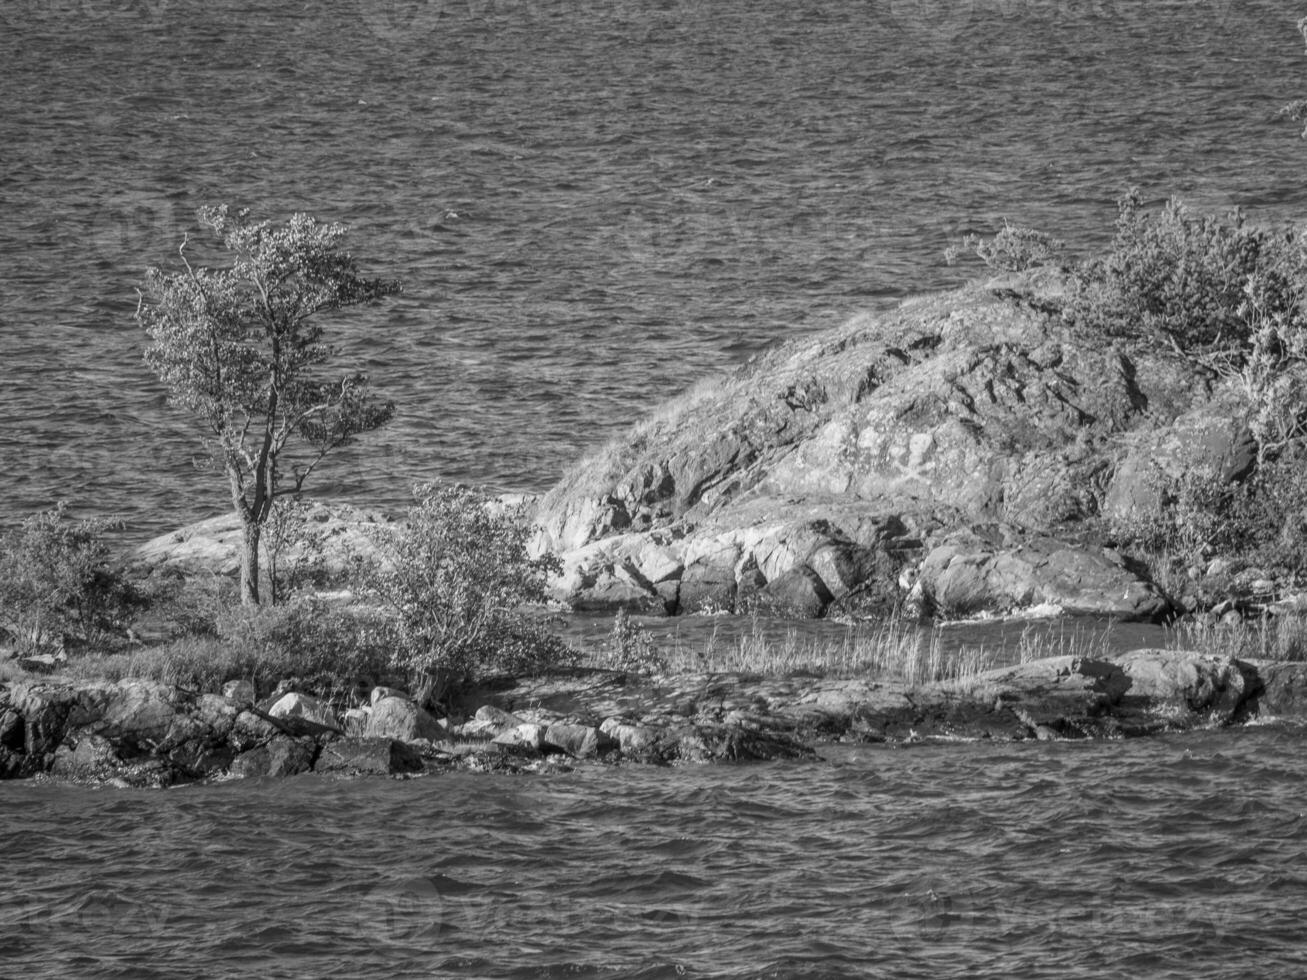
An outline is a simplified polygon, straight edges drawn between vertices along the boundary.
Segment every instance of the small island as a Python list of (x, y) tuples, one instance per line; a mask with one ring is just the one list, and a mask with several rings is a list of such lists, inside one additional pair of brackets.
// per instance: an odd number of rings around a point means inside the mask
[[(1108, 738), (1307, 717), (1307, 632), (1300, 617), (1307, 564), (1307, 316), (1301, 292), (1307, 257), (1296, 238), (1172, 204), (1153, 211), (1127, 197), (1111, 255), (1068, 265), (1047, 235), (1010, 227), (974, 247), (995, 274), (956, 291), (920, 297), (775, 348), (657, 408), (625, 437), (582, 461), (540, 499), (489, 499), (467, 488), (423, 488), (407, 516), (301, 502), (302, 473), (279, 494), (277, 455), (242, 457), (230, 411), (214, 400), (200, 405), (226, 451), (236, 510), (112, 556), (92, 525), (51, 511), (5, 542), (11, 657), (0, 665), (0, 775), (160, 785), (210, 778), (318, 773), (403, 775), (463, 768), (520, 772), (593, 762), (654, 764), (818, 758), (822, 743)], [(670, 663), (638, 623), (692, 613), (888, 624), (858, 657), (835, 666), (745, 664), (726, 672)], [(932, 621), (1021, 614), (1034, 607), (1049, 615), (1183, 623), (1172, 649), (1022, 653), (1002, 663), (920, 662)], [(389, 418), (390, 406), (367, 407), (362, 379), (303, 402), (312, 413), (285, 429), (273, 405), (269, 432), (300, 431), (325, 452)], [(603, 650), (576, 650), (549, 630), (549, 608), (615, 619)], [(42, 563), (58, 570), (59, 592), (17, 588), (40, 577)], [(378, 299), (393, 288), (378, 281), (331, 301)], [(186, 310), (204, 309), (204, 289), (181, 277)]]

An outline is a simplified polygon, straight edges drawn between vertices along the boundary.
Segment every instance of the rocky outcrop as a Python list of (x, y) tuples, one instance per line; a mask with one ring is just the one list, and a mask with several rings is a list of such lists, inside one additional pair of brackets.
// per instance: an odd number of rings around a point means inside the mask
[[(199, 572), (230, 576), (238, 575), (243, 542), (241, 521), (235, 513), (225, 513), (157, 537), (136, 548), (129, 556), (129, 564), (139, 570), (150, 571), (164, 569), (193, 574)], [(391, 517), (350, 505), (315, 503), (307, 509), (302, 540), (289, 543), (281, 561), (289, 567), (304, 559), (306, 545), (313, 550), (315, 562), (320, 560), (326, 573), (342, 572), (351, 555), (372, 555), (376, 548), (371, 532), (390, 523)]]
[[(403, 776), (461, 768), (518, 771), (581, 762), (667, 764), (815, 759), (817, 746), (827, 741), (912, 742), (927, 739), (985, 739), (1116, 738), (1235, 724), (1256, 718), (1307, 722), (1307, 671), (1302, 664), (1249, 662), (1183, 651), (1138, 650), (1114, 656), (1048, 658), (992, 670), (961, 680), (915, 687), (873, 679), (768, 678), (746, 675), (698, 675), (642, 680), (617, 672), (579, 668), (499, 683), (467, 695), (478, 708), (464, 723), (425, 729), (440, 736), (343, 735), (332, 729), (296, 733), (262, 706), (139, 680), (97, 685), (28, 680), (0, 689), (0, 777), (42, 776), (78, 781), (155, 786), (218, 776), (269, 777), (302, 774)], [(388, 691), (375, 706), (408, 699)], [(408, 720), (414, 713), (387, 707)]]
[[(1064, 284), (1048, 270), (906, 302), (894, 310), (856, 317), (840, 328), (785, 344), (659, 408), (624, 439), (580, 464), (539, 502), (537, 549), (561, 553), (565, 565), (554, 589), (579, 608), (650, 613), (758, 609), (797, 617), (878, 609), (903, 601), (921, 579), (918, 597), (938, 612), (1002, 611), (1037, 602), (1129, 619), (1153, 619), (1167, 608), (1159, 593), (1095, 539), (1092, 518), (1140, 516), (1157, 507), (1157, 475), (1205, 469), (1231, 478), (1247, 470), (1247, 440), (1235, 398), (1214, 386), (1210, 372), (1175, 352), (1127, 347), (1077, 335), (1054, 313)], [(985, 539), (959, 546), (965, 533)]]

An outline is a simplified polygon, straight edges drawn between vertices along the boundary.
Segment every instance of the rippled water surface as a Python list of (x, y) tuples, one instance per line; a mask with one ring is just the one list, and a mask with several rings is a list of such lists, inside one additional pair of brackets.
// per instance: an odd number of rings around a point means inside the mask
[(458, 478), (506, 489), (544, 489), (579, 452), (604, 441), (655, 401), (768, 345), (910, 292), (955, 283), (975, 270), (944, 266), (944, 247), (1008, 219), (1051, 229), (1078, 251), (1100, 245), (1110, 232), (1114, 198), (1131, 182), (1158, 198), (1177, 191), (1202, 206), (1243, 205), (1262, 217), (1300, 218), (1306, 203), (1303, 146), (1274, 110), (1307, 89), (1295, 9), (1267, 0), (1111, 0), (1107, 2), (878, 0), (252, 0), (9, 0), (0, 6), (0, 286), (0, 522), (68, 497), (82, 513), (118, 513), (139, 536), (223, 507), (221, 482), (192, 466), (200, 444), (142, 365), (134, 289), (147, 265), (170, 262), (200, 203), (227, 200), (275, 217), (299, 208), (353, 225), (355, 250), (368, 271), (402, 277), (409, 290), (399, 302), (337, 325), (348, 352), (399, 405), (397, 423), (323, 475), (318, 492), (393, 507), (415, 479)]
[(665, 978), (842, 977), (1298, 977), (1307, 969), (1301, 910), (1307, 902), (1307, 759), (1301, 730), (1268, 728), (1126, 742), (830, 748), (825, 763), (676, 768), (588, 768), (543, 778), (453, 774), (407, 781), (330, 781), (316, 777), (138, 792), (13, 783), (0, 785), (0, 964), (14, 977), (514, 977)]

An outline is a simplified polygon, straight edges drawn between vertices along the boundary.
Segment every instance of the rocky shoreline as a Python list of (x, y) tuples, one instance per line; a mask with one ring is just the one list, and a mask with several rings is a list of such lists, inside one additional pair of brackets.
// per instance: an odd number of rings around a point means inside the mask
[(643, 679), (611, 671), (575, 668), (537, 678), (501, 679), (468, 693), (466, 716), (435, 720), (399, 691), (377, 687), (369, 705), (337, 715), (315, 698), (289, 691), (257, 704), (247, 682), (231, 682), (221, 694), (203, 694), (151, 681), (79, 682), (33, 677), (0, 687), (0, 777), (53, 779), (80, 783), (158, 787), (234, 777), (285, 777), (311, 772), (331, 776), (411, 776), (460, 770), (515, 772), (548, 771), (586, 763), (654, 765), (820, 759), (820, 746), (834, 742), (909, 744), (930, 741), (1120, 738), (1269, 721), (1307, 721), (1307, 664), (1245, 661), (1181, 651), (1139, 650), (1103, 658), (1055, 657), (987, 671), (969, 678), (914, 688), (873, 680), (719, 674)]
[[(906, 301), (895, 309), (856, 316), (839, 327), (782, 344), (656, 408), (625, 437), (576, 464), (545, 496), (504, 501), (525, 507), (535, 526), (534, 552), (558, 555), (562, 567), (549, 584), (553, 599), (583, 613), (657, 616), (721, 612), (799, 618), (884, 616), (891, 610), (947, 618), (1006, 614), (1033, 606), (1120, 620), (1157, 621), (1173, 615), (1299, 609), (1305, 601), (1267, 570), (1221, 559), (1188, 569), (1186, 582), (1161, 587), (1112, 530), (1160, 518), (1168, 481), (1202, 474), (1226, 485), (1249, 478), (1257, 452), (1237, 385), (1171, 348), (1083, 336), (1054, 314), (1069, 288), (1064, 274), (1044, 268)], [(233, 574), (241, 530), (228, 514), (161, 536), (138, 549), (132, 559), (143, 568)], [(329, 565), (370, 549), (370, 529), (392, 518), (335, 504), (312, 515)]]

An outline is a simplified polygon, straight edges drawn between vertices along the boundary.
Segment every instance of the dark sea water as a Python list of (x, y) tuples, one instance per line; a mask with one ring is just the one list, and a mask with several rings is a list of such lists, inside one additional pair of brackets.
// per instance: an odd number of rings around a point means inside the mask
[(1266, 728), (1129, 742), (922, 746), (904, 749), (834, 746), (825, 763), (675, 768), (588, 768), (549, 777), (458, 774), (405, 781), (331, 781), (317, 777), (148, 791), (89, 790), (27, 783), (0, 787), (0, 973), (7, 977), (246, 978), (796, 978), (1297, 978), (1307, 972), (1302, 910), (1307, 903), (1307, 759), (1301, 730)]
[(507, 490), (543, 490), (583, 451), (606, 441), (655, 402), (763, 347), (913, 292), (959, 283), (978, 269), (945, 266), (942, 252), (966, 233), (992, 231), (1006, 219), (1051, 230), (1083, 253), (1109, 237), (1115, 198), (1132, 183), (1157, 200), (1175, 192), (1206, 208), (1240, 205), (1266, 220), (1300, 219), (1307, 210), (1307, 149), (1274, 110), (1307, 89), (1295, 6), (1266, 0), (270, 0), (6, 0), (0, 11), (0, 524), (67, 498), (78, 513), (120, 515), (137, 538), (224, 508), (221, 480), (192, 466), (204, 454), (189, 421), (168, 408), (142, 361), (134, 288), (148, 265), (171, 263), (200, 203), (226, 201), (274, 218), (298, 209), (349, 223), (365, 271), (400, 277), (409, 289), (399, 302), (333, 324), (349, 358), (399, 404), (399, 420), (317, 479), (318, 493), (391, 508), (405, 502), (413, 480), (459, 479)]

